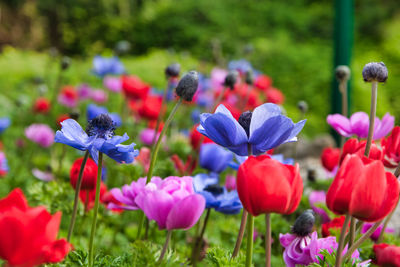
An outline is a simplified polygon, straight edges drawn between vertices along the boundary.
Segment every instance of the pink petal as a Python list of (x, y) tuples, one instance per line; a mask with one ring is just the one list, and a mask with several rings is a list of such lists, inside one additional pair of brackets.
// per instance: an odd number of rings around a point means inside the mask
[(172, 209), (168, 215), (167, 221), (166, 225), (168, 230), (177, 229), (188, 229), (192, 227), (199, 219), (205, 208), (205, 201), (204, 197), (198, 194), (194, 194), (186, 197), (175, 203)]

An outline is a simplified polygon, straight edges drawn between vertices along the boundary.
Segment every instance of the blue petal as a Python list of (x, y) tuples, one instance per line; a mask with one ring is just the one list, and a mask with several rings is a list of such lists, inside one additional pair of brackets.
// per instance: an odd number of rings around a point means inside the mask
[(245, 131), (240, 125), (233, 117), (229, 111), (221, 104), (217, 109), (215, 114), (202, 114), (200, 117), (200, 126), (198, 127), (198, 131), (208, 137), (216, 143), (222, 146), (227, 148), (233, 152), (240, 155), (247, 155), (247, 143), (248, 139)]
[[(101, 152), (105, 154), (119, 163), (131, 163), (133, 162), (135, 157), (139, 155), (139, 151), (134, 149), (135, 144), (133, 143), (129, 145), (125, 145), (117, 144), (118, 142), (115, 137), (113, 139), (107, 140), (100, 146), (97, 146), (96, 149)], [(121, 137), (117, 138), (120, 140), (127, 140), (123, 138), (126, 136)]]
[(1, 133), (10, 126), (11, 122), (11, 120), (7, 117), (2, 117), (4, 118), (0, 118), (0, 133)]
[(209, 175), (202, 173), (198, 174), (193, 177), (193, 185), (195, 192), (200, 192), (204, 190), (204, 188), (208, 186), (209, 185), (218, 184), (219, 180), (218, 176), (214, 175), (216, 176)]
[(68, 119), (61, 122), (62, 127), (61, 131), (57, 131), (55, 137), (55, 142), (62, 143), (73, 147), (80, 150), (86, 150), (93, 141), (94, 139), (93, 137), (89, 137), (83, 130), (81, 126), (75, 120), (71, 119)]
[(108, 114), (108, 112), (107, 108), (95, 105), (96, 104), (89, 104), (87, 108), (87, 120), (89, 121), (95, 118), (99, 115), (104, 114)]
[[(306, 120), (303, 120), (295, 124), (291, 134), (288, 138), (287, 142), (293, 141), (292, 140), (293, 139), (296, 138), (296, 137), (300, 132), (303, 128), (306, 122)], [(297, 140), (293, 140), (294, 141), (295, 141)]]
[(278, 105), (271, 103), (268, 103), (261, 105), (254, 109), (251, 120), (250, 127), (250, 137), (253, 133), (253, 132), (260, 128), (269, 118), (281, 115), (281, 109)]
[(294, 127), (293, 122), (288, 118), (282, 115), (280, 115), (271, 118), (264, 122), (265, 123), (251, 134), (249, 142), (252, 144), (253, 154), (257, 155), (258, 154), (263, 153), (270, 149), (274, 148), (287, 141)]
[(229, 151), (216, 144), (212, 143), (203, 144), (200, 149), (199, 162), (201, 167), (213, 172), (219, 173), (225, 170), (227, 166), (233, 157), (232, 152)]
[(230, 192), (226, 192), (222, 195), (217, 198), (220, 202), (220, 203), (219, 207), (215, 208), (216, 211), (226, 214), (238, 214), (242, 208), (243, 207), (238, 196), (238, 194), (236, 190)]
[(126, 133), (122, 136), (114, 136), (110, 139), (106, 141), (109, 143), (115, 145), (117, 145), (123, 142), (128, 140), (129, 138), (129, 137)]

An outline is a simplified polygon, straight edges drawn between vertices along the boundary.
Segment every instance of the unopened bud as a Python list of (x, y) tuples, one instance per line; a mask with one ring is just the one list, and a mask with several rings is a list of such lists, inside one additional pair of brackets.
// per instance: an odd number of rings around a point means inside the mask
[(339, 81), (348, 81), (350, 78), (350, 74), (351, 72), (349, 67), (345, 65), (340, 65), (336, 67), (335, 72), (336, 79)]
[(64, 70), (68, 69), (68, 67), (69, 67), (71, 63), (71, 59), (69, 57), (65, 56), (64, 56), (61, 61), (61, 69)]
[(172, 63), (174, 64), (170, 64), (165, 70), (165, 73), (168, 79), (170, 77), (175, 77), (179, 76), (180, 70), (180, 64), (178, 63)]
[(309, 209), (305, 211), (296, 219), (294, 224), (292, 228), (292, 232), (298, 236), (303, 237), (309, 235), (312, 231), (315, 221), (315, 217), (312, 210), (310, 209)]
[(193, 97), (196, 92), (198, 87), (199, 77), (197, 72), (195, 71), (190, 71), (190, 72), (183, 76), (179, 82), (176, 88), (176, 94), (180, 97), (187, 101), (192, 101)]
[(299, 101), (297, 105), (298, 109), (303, 113), (306, 113), (308, 110), (308, 105), (306, 101)]
[(229, 87), (232, 91), (233, 90), (236, 82), (239, 75), (237, 71), (235, 70), (231, 71), (230, 71), (225, 78), (224, 85), (225, 86)]
[(372, 62), (365, 65), (362, 72), (363, 78), (365, 82), (371, 82), (375, 81), (380, 82), (384, 82), (387, 80), (388, 76), (388, 72), (387, 68), (383, 62)]
[(253, 85), (254, 81), (254, 76), (252, 71), (250, 70), (246, 72), (245, 80), (246, 84), (251, 85)]

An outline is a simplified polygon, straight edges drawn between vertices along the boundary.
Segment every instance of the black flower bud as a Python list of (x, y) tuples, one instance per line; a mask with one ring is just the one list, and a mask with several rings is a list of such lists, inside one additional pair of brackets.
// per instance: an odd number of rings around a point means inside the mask
[(77, 121), (79, 119), (80, 115), (78, 111), (71, 111), (69, 114), (69, 116), (70, 118), (75, 120)]
[(345, 65), (340, 65), (336, 67), (335, 72), (336, 79), (339, 81), (346, 81), (350, 79), (350, 74), (351, 72), (349, 67)]
[(230, 71), (225, 78), (224, 85), (225, 86), (229, 87), (232, 91), (234, 88), (234, 86), (237, 80), (237, 78), (239, 75), (237, 71), (235, 70), (231, 71)]
[(315, 217), (312, 210), (308, 209), (309, 210), (304, 211), (296, 220), (292, 228), (292, 233), (293, 233), (298, 236), (303, 237), (309, 235), (312, 231), (315, 221)]
[(246, 133), (249, 138), (249, 132), (252, 115), (252, 112), (250, 111), (246, 111), (241, 114), (238, 120), (239, 124), (242, 126)]
[(246, 84), (251, 85), (253, 85), (254, 81), (254, 76), (252, 71), (250, 70), (246, 72), (245, 80)]
[(176, 88), (176, 94), (180, 97), (187, 101), (192, 101), (192, 99), (197, 90), (199, 80), (198, 73), (195, 71), (190, 71), (190, 72), (183, 76), (179, 82)]
[(365, 65), (362, 72), (363, 78), (365, 82), (371, 82), (375, 81), (380, 82), (384, 82), (387, 80), (388, 76), (388, 72), (387, 68), (383, 62), (372, 62)]
[(71, 59), (69, 57), (65, 56), (61, 59), (61, 69), (64, 70), (68, 69), (68, 67), (69, 67), (71, 63)]
[(165, 73), (167, 78), (171, 77), (175, 77), (179, 76), (180, 70), (180, 64), (178, 63), (172, 63), (174, 64), (170, 64), (165, 70)]
[(297, 107), (302, 113), (306, 113), (308, 110), (308, 105), (306, 101), (300, 101), (297, 103)]

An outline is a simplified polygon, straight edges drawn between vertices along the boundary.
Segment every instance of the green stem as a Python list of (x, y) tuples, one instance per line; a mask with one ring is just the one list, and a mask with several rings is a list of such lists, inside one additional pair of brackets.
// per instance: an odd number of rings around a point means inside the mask
[(238, 235), (237, 238), (233, 253), (232, 254), (232, 258), (234, 258), (238, 255), (243, 238), (245, 230), (248, 214), (248, 212), (244, 209), (243, 208), (243, 213), (242, 215), (241, 222)]
[(378, 84), (377, 80), (372, 82), (371, 95), (371, 104), (369, 120), (369, 128), (366, 146), (364, 155), (369, 158), (369, 154), (371, 145), (373, 139), (374, 129), (375, 120), (377, 103), (377, 92)]
[(348, 226), (351, 216), (347, 214), (346, 215), (345, 220), (342, 228), (341, 231), (339, 239), (338, 247), (336, 255), (336, 260), (335, 267), (341, 267), (342, 257), (342, 253), (344, 246), (344, 240), (345, 236)]
[(382, 221), (383, 220), (376, 222), (366, 233), (351, 246), (343, 257), (343, 261), (344, 260), (352, 255), (355, 250), (367, 239), (371, 236), (380, 225)]
[(70, 223), (68, 231), (67, 241), (71, 241), (70, 240), (72, 236), (74, 226), (76, 219), (78, 205), (79, 199), (79, 194), (82, 182), (82, 179), (85, 166), (89, 156), (89, 151), (86, 151), (82, 162), (81, 165), (79, 174), (77, 182), (75, 189), (75, 193), (73, 209)]
[(160, 263), (164, 257), (165, 254), (167, 250), (169, 242), (171, 238), (172, 230), (168, 230), (166, 240), (163, 247), (159, 258), (158, 261)]
[(163, 117), (163, 112), (167, 96), (169, 88), (169, 85), (170, 83), (168, 79), (167, 87), (165, 91), (164, 92), (161, 105), (161, 109), (157, 118), (156, 124), (155, 128), (154, 133), (151, 144), (152, 148), (152, 150), (154, 149), (154, 145), (156, 140), (159, 126)]
[(266, 253), (266, 267), (271, 267), (271, 228), (270, 215), (268, 212), (265, 217), (266, 227), (266, 239), (265, 243)]
[(349, 248), (354, 242), (355, 238), (356, 222), (355, 218), (353, 217), (351, 217), (350, 223), (349, 238), (350, 236), (349, 243)]
[(94, 215), (91, 228), (91, 232), (89, 242), (89, 267), (93, 267), (94, 261), (94, 249), (93, 244), (96, 228), (98, 209), (99, 205), (100, 193), (101, 177), (102, 169), (102, 165), (103, 153), (99, 151), (98, 166), (98, 172), (96, 186), (96, 192), (94, 208)]
[[(166, 121), (162, 130), (158, 138), (153, 151), (152, 152), (150, 164), (146, 180), (146, 184), (149, 183), (153, 173), (155, 164), (156, 162), (158, 151), (160, 147), (161, 141), (164, 135), (176, 112), (183, 100), (180, 98), (175, 105), (169, 116)], [(137, 235), (137, 239), (140, 238), (141, 230), (145, 219), (145, 215), (143, 212), (139, 221), (139, 223)]]
[(198, 255), (200, 251), (203, 239), (203, 238), (207, 224), (211, 210), (212, 209), (208, 208), (207, 211), (203, 224), (200, 234), (195, 240), (195, 243), (193, 248), (192, 257), (192, 265), (195, 267), (198, 259)]
[(246, 261), (246, 267), (251, 267), (252, 263), (253, 246), (253, 242), (254, 224), (254, 219), (253, 215), (249, 214), (248, 218), (247, 229), (247, 242)]

